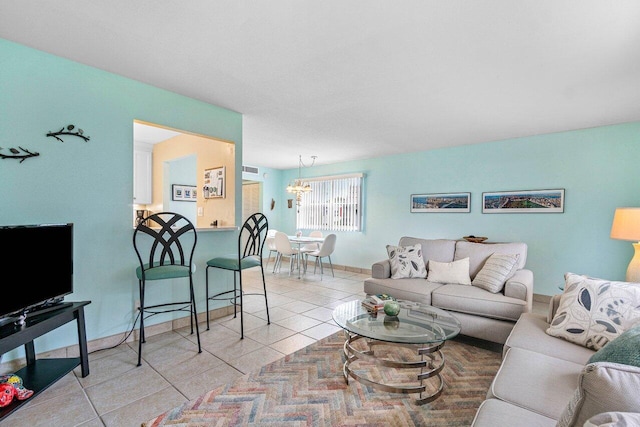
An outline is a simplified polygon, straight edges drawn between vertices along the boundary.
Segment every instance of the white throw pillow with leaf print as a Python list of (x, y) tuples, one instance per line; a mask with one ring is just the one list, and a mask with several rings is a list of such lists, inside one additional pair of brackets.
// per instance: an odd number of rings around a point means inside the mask
[(587, 277), (571, 273), (565, 273), (565, 289), (560, 299), (559, 305), (551, 324), (547, 330), (547, 334), (567, 340), (594, 350), (598, 350), (620, 335), (640, 318), (640, 286), (636, 283), (611, 281)]
[(387, 245), (386, 247), (389, 258), (391, 270), (391, 278), (395, 279), (402, 278), (425, 278), (427, 274), (426, 268), (422, 254), (422, 247), (420, 243), (412, 246), (397, 246)]

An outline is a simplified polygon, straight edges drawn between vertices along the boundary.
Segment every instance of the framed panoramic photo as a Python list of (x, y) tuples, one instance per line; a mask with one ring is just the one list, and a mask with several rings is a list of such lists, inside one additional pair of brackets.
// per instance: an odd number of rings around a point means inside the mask
[(172, 200), (177, 201), (185, 201), (196, 202), (197, 200), (196, 185), (188, 185), (172, 184)]
[(423, 212), (470, 212), (470, 193), (437, 193), (433, 194), (412, 194), (410, 201), (410, 210), (412, 213)]
[(551, 189), (549, 190), (531, 190), (519, 191), (497, 192), (483, 192), (482, 209), (483, 213), (564, 213), (564, 189)]

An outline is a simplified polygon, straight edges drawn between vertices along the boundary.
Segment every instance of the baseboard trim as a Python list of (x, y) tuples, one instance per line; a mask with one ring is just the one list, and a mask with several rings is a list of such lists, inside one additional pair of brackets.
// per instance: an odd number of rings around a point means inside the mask
[[(87, 348), (89, 353), (108, 349), (117, 345), (137, 341), (139, 336), (139, 327), (129, 335), (125, 341), (121, 343), (124, 333), (114, 335), (93, 340), (87, 342)], [(148, 337), (190, 326), (190, 316), (181, 318), (147, 326), (145, 326), (145, 334)], [(77, 344), (65, 347), (36, 354), (36, 358), (56, 358), (79, 357), (79, 349)], [(12, 372), (16, 371), (26, 364), (26, 359), (24, 357), (1, 363), (0, 367), (3, 371)], [(215, 309), (209, 311), (211, 321), (230, 315), (234, 313), (233, 304)], [(198, 321), (201, 326), (205, 324), (206, 320), (206, 312), (198, 313)], [(132, 360), (135, 364), (138, 360)]]
[(552, 297), (553, 296), (537, 294), (534, 293), (533, 296), (533, 301), (535, 302), (539, 302), (547, 304), (549, 303)]

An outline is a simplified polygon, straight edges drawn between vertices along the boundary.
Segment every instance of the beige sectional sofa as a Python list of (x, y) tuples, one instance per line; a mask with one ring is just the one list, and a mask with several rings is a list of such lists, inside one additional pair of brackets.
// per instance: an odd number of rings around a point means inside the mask
[[(614, 427), (631, 426), (640, 426), (640, 367), (604, 361), (588, 363), (596, 351), (546, 333), (558, 308), (560, 294), (551, 299), (548, 314), (524, 313), (514, 327), (503, 348), (503, 361), (484, 402), (480, 406), (473, 422), (473, 427), (488, 427), (517, 426), (522, 427), (581, 426), (589, 427), (602, 426)], [(640, 348), (636, 347), (636, 360), (640, 355)]]
[(423, 259), (427, 270), (429, 270), (429, 261), (448, 263), (469, 258), (469, 277), (472, 281), (483, 267), (488, 259), (493, 253), (518, 256), (513, 275), (504, 283), (504, 287), (501, 291), (494, 293), (476, 286), (465, 284), (436, 283), (424, 278), (391, 278), (391, 262), (387, 259), (372, 264), (372, 277), (365, 280), (364, 291), (368, 294), (387, 294), (399, 299), (420, 302), (452, 312), (462, 324), (461, 334), (502, 344), (506, 341), (515, 323), (523, 313), (532, 312), (533, 296), (533, 273), (525, 268), (527, 255), (527, 245), (523, 243), (481, 243), (444, 239), (424, 239), (412, 237), (401, 237), (398, 246), (403, 247), (421, 245)]

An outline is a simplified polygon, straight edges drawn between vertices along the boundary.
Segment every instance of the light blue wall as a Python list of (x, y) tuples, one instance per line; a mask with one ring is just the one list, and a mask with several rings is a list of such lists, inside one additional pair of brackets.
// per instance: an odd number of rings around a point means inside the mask
[[(635, 177), (640, 159), (640, 123), (626, 124), (415, 153), (308, 168), (302, 171), (303, 177), (359, 172), (366, 173), (364, 194), (365, 204), (364, 232), (360, 233), (339, 233), (333, 263), (370, 269), (372, 262), (386, 258), (385, 244), (397, 244), (401, 236), (457, 239), (467, 235), (489, 236), (490, 241), (522, 241), (528, 244), (528, 266), (535, 274), (535, 293), (546, 295), (557, 294), (565, 272), (572, 272), (615, 280), (624, 280), (626, 268), (633, 254), (631, 243), (609, 239), (609, 233), (615, 208), (621, 206), (640, 206), (640, 179)], [(482, 214), (481, 206), (482, 192), (565, 188), (565, 212), (556, 214)], [(471, 213), (409, 213), (409, 201), (411, 193), (471, 192)], [(283, 210), (281, 228), (290, 233), (295, 230), (295, 208)], [(286, 183), (297, 176), (298, 169), (283, 172), (282, 181)], [(286, 199), (287, 195), (282, 185), (279, 196)]]
[[(269, 228), (279, 230), (285, 228), (282, 218), (283, 206), (286, 205), (285, 192), (280, 191), (283, 187), (282, 178), (284, 171), (260, 166), (259, 169), (259, 174), (255, 175), (243, 173), (243, 179), (259, 182), (262, 184), (262, 200), (263, 212), (267, 218), (269, 224)], [(273, 211), (271, 209), (271, 202), (272, 198), (275, 202)]]
[[(136, 119), (236, 142), (236, 183), (241, 180), (242, 136), (242, 116), (237, 113), (162, 90), (0, 39), (0, 147), (8, 148), (20, 146), (39, 152), (40, 156), (20, 162), (12, 159), (0, 159), (0, 224), (20, 224), (74, 222), (75, 228), (74, 293), (66, 300), (92, 300), (86, 311), (87, 336), (89, 340), (122, 333), (129, 329), (134, 318), (134, 302), (138, 297), (138, 285), (134, 272), (137, 263), (132, 244), (132, 216), (133, 121)], [(196, 250), (196, 263), (202, 267), (210, 257), (227, 252), (238, 243), (235, 232), (201, 232)], [(76, 340), (73, 325), (68, 325), (36, 340), (36, 352), (73, 344)], [(69, 124), (82, 128), (91, 139), (87, 142), (68, 136), (63, 143), (44, 135), (49, 131), (55, 131)], [(196, 277), (199, 311), (204, 311), (204, 268), (199, 268)], [(18, 280), (10, 283), (6, 277), (2, 279), (2, 286), (34, 286), (28, 282), (29, 272), (11, 272)], [(241, 187), (236, 187), (236, 222), (241, 219)], [(33, 248), (34, 269), (38, 267), (38, 258), (46, 255)], [(184, 292), (184, 285), (169, 286), (173, 293)], [(158, 298), (158, 291), (150, 288), (149, 300)], [(2, 266), (6, 275), (10, 272), (10, 266)], [(167, 319), (150, 319), (151, 323)]]
[(172, 200), (172, 185), (175, 184), (196, 186), (197, 182), (197, 155), (194, 154), (170, 161), (165, 162), (165, 171), (163, 174), (164, 180), (163, 184), (164, 188), (164, 194), (163, 198), (165, 210), (178, 213), (189, 219), (193, 224), (197, 224), (197, 204), (193, 201), (188, 201)]
[[(491, 241), (523, 241), (529, 245), (528, 267), (535, 271), (535, 293), (549, 295), (557, 293), (566, 271), (622, 280), (633, 251), (630, 243), (608, 238), (614, 210), (616, 206), (640, 206), (640, 181), (634, 176), (640, 156), (640, 123), (619, 125), (329, 165), (303, 169), (303, 177), (365, 172), (364, 202), (365, 210), (363, 233), (339, 233), (334, 263), (363, 268), (386, 257), (385, 244), (396, 244), (403, 234), (431, 238), (457, 238), (470, 234), (488, 236)], [(133, 303), (137, 297), (137, 282), (134, 277), (135, 257), (131, 244), (133, 119), (137, 119), (236, 142), (236, 182), (241, 182), (242, 115), (171, 93), (0, 39), (0, 148), (22, 146), (39, 152), (41, 156), (23, 161), (0, 160), (0, 224), (20, 224), (73, 221), (76, 235), (75, 291), (70, 300), (92, 300), (87, 309), (87, 335), (90, 340), (126, 332), (134, 319)], [(567, 191), (564, 214), (481, 214), (482, 191), (542, 189), (563, 188)], [(292, 233), (295, 229), (295, 208), (287, 209), (286, 183), (297, 176), (298, 169), (282, 171), (261, 167), (259, 180), (263, 185), (263, 205), (271, 227)], [(412, 193), (471, 192), (472, 212), (461, 214), (409, 213), (409, 198)], [(208, 258), (225, 252), (236, 245), (236, 234), (229, 232), (200, 233), (195, 262), (202, 267)], [(38, 352), (75, 343), (75, 331), (68, 325), (35, 341)], [(90, 142), (68, 137), (63, 144), (44, 135), (69, 123), (83, 128)], [(197, 296), (200, 312), (204, 311), (204, 267), (196, 272)], [(241, 216), (241, 188), (236, 186), (236, 222)], [(29, 274), (25, 271), (25, 280), (12, 285), (24, 287)], [(230, 278), (213, 277), (229, 286)], [(273, 197), (276, 203), (273, 212), (268, 208)], [(34, 249), (34, 268), (40, 254)], [(173, 285), (172, 292), (179, 292), (182, 287)]]

